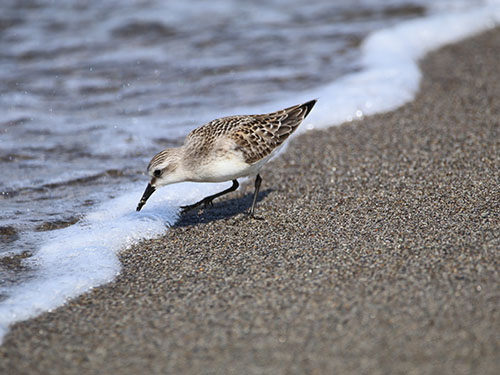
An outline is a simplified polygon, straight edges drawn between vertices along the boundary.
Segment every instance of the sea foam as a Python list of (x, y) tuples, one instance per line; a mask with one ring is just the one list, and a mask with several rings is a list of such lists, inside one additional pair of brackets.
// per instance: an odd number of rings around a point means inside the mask
[(494, 27), (500, 23), (500, 1), (494, 0), (479, 8), (437, 14), (429, 17), (412, 20), (370, 34), (362, 43), (362, 70), (345, 76), (328, 85), (300, 95), (300, 99), (305, 101), (312, 97), (319, 98), (317, 105), (306, 120), (306, 126), (298, 129), (302, 131), (315, 128), (323, 128), (349, 121), (360, 119), (367, 115), (393, 110), (412, 100), (418, 90), (421, 76), (418, 63), (428, 52)]
[(34, 255), (25, 261), (25, 265), (36, 270), (35, 276), (29, 280), (8, 290), (9, 297), (0, 303), (0, 337), (4, 336), (7, 331), (9, 324), (27, 319), (60, 306), (70, 299), (114, 279), (120, 270), (120, 263), (117, 255), (119, 251), (141, 241), (160, 236), (178, 219), (178, 206), (194, 202), (210, 194), (215, 193), (229, 187), (231, 183), (205, 184), (180, 183), (158, 191), (150, 199), (141, 212), (134, 211), (146, 185), (131, 187), (129, 192), (100, 205), (76, 224), (69, 227), (49, 232), (48, 236)]
[[(230, 183), (218, 184), (194, 184), (184, 183), (167, 187), (154, 194), (141, 213), (134, 212), (144, 186), (132, 186), (129, 192), (100, 205), (75, 225), (48, 233), (34, 256), (25, 262), (35, 270), (35, 275), (29, 280), (8, 290), (9, 297), (0, 303), (0, 338), (5, 335), (10, 324), (33, 317), (62, 305), (68, 300), (114, 279), (120, 271), (120, 264), (117, 255), (119, 251), (140, 241), (160, 236), (177, 220), (179, 205), (193, 202), (228, 187)], [(413, 99), (418, 89), (421, 75), (418, 66), (418, 60), (431, 50), (498, 25), (500, 21), (500, 0), (487, 1), (483, 6), (458, 12), (441, 13), (428, 17), (404, 22), (393, 27), (372, 33), (362, 42), (362, 70), (343, 77), (328, 85), (306, 92), (280, 103), (269, 103), (265, 108), (271, 110), (315, 98), (321, 99), (301, 129), (322, 128), (361, 118), (365, 116), (394, 109)], [(250, 114), (255, 109), (245, 108)]]

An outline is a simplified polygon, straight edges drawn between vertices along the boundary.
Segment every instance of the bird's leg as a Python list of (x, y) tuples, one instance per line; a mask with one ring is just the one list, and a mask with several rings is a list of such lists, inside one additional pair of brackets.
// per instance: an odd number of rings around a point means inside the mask
[(206, 197), (200, 201), (195, 203), (191, 205), (183, 206), (181, 206), (182, 210), (181, 213), (185, 213), (189, 211), (202, 205), (205, 207), (212, 206), (212, 202), (214, 199), (233, 191), (235, 191), (239, 186), (238, 180), (234, 179), (236, 180), (232, 180), (232, 186), (225, 190), (221, 192)]
[(249, 214), (252, 218), (258, 219), (262, 219), (261, 218), (255, 217), (254, 214), (255, 207), (262, 179), (259, 174), (257, 174), (255, 182), (255, 188), (253, 200), (251, 208)]

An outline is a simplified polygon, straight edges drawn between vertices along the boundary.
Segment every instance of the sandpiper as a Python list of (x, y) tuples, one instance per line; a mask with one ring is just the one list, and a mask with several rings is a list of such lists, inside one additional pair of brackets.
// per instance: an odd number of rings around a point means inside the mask
[(294, 106), (268, 114), (231, 116), (214, 120), (194, 130), (187, 136), (183, 146), (176, 148), (165, 149), (154, 156), (150, 162), (147, 169), (150, 181), (137, 207), (139, 212), (155, 190), (163, 186), (184, 181), (201, 182), (220, 182), (232, 180), (232, 186), (225, 190), (216, 194), (208, 196), (196, 203), (182, 207), (182, 214), (202, 205), (206, 207), (212, 204), (214, 199), (237, 189), (239, 185), (237, 178), (256, 175), (254, 196), (249, 214), (253, 217), (257, 198), (262, 179), (259, 174), (260, 169), (277, 152), (284, 142), (297, 128), (315, 105), (316, 100), (312, 100), (303, 104)]

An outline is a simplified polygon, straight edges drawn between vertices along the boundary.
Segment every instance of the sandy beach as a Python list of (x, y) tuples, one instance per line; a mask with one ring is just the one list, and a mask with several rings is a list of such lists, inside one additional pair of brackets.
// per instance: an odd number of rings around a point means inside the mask
[(244, 213), (251, 204), (252, 183), (203, 212), (188, 214), (163, 237), (128, 249), (121, 254), (123, 270), (116, 280), (35, 319), (12, 326), (0, 350), (0, 374), (396, 374), (500, 374), (500, 98), (500, 29), (496, 29), (430, 54), (421, 63), (424, 77), (416, 100), (395, 111), (321, 131), (312, 131), (293, 139), (284, 155), (265, 166), (257, 214), (263, 221), (249, 221)]

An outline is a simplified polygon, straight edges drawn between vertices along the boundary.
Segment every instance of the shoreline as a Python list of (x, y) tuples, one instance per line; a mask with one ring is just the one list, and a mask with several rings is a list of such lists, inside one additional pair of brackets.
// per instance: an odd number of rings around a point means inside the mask
[(248, 184), (202, 213), (185, 215), (164, 237), (137, 245), (120, 253), (123, 270), (115, 281), (86, 294), (47, 314), (13, 325), (0, 348), (0, 372), (11, 373), (166, 373), (322, 373), (335, 371), (351, 373), (428, 372), (496, 374), (500, 369), (498, 360), (500, 325), (498, 289), (500, 230), (499, 216), (500, 114), (497, 59), (500, 36), (499, 28), (428, 54), (421, 64), (424, 76), (416, 100), (396, 110), (337, 127), (309, 132), (292, 139), (285, 153), (265, 167), (257, 211), (266, 221), (246, 221), (244, 214), (251, 202), (252, 185)]

